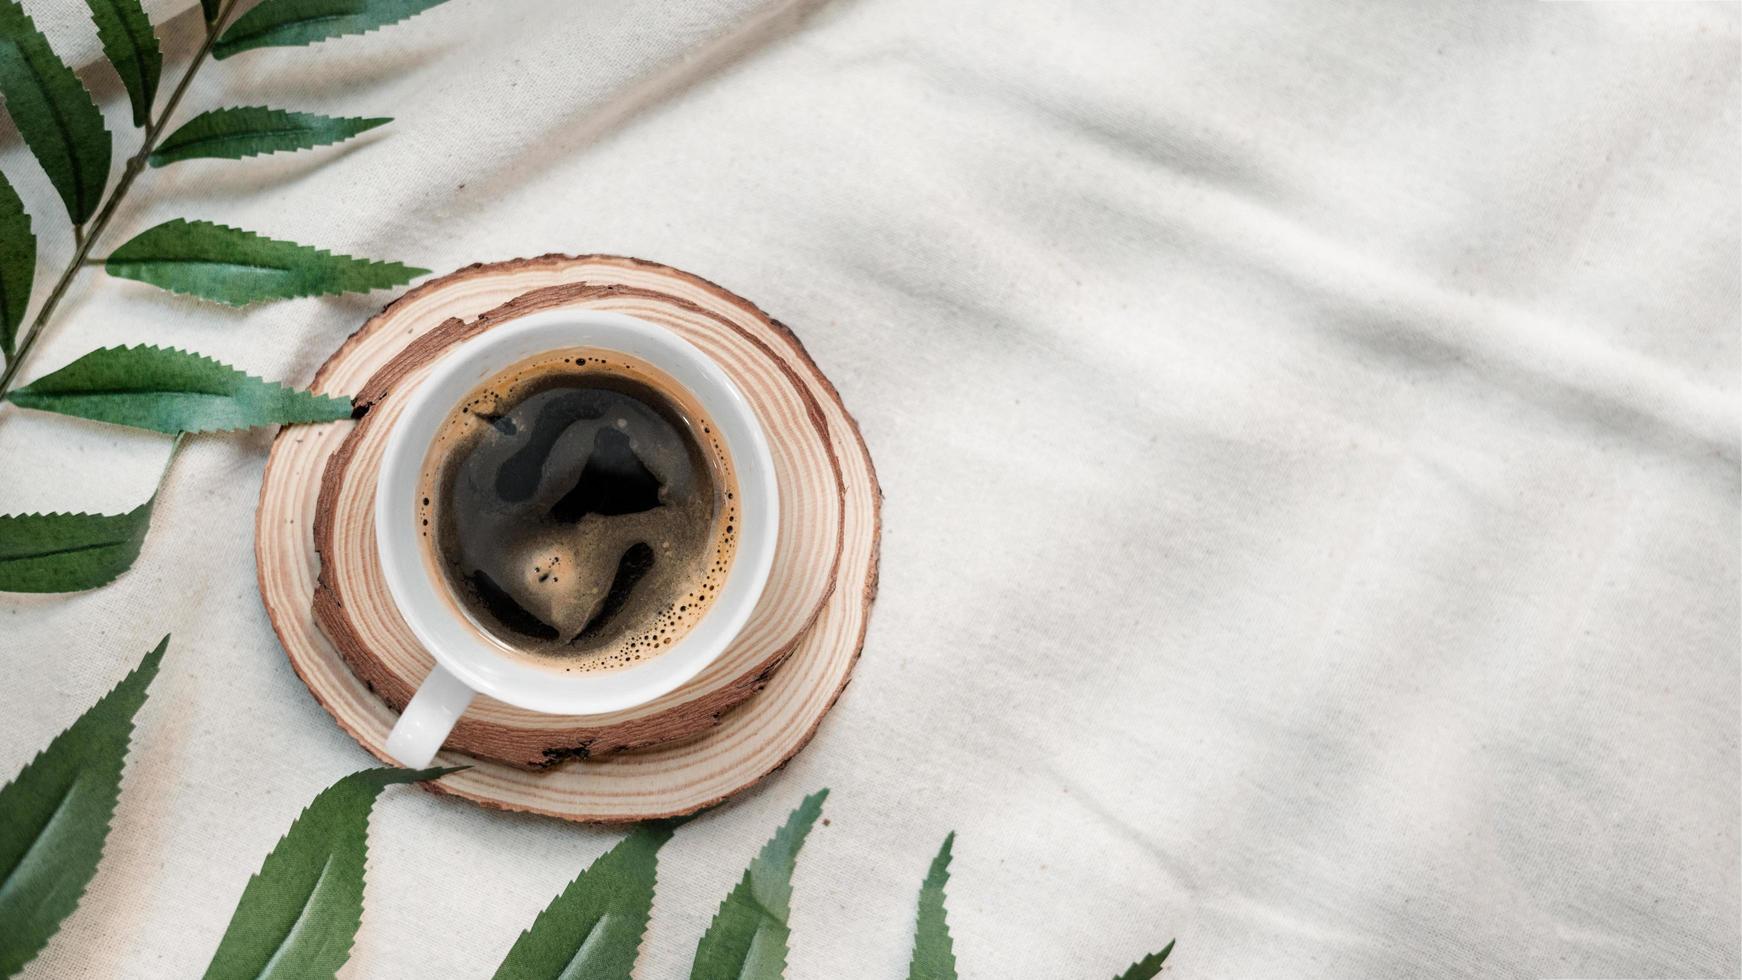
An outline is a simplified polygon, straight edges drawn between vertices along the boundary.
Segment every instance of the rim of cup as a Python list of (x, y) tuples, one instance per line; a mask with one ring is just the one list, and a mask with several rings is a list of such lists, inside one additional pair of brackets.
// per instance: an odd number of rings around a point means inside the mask
[[(763, 592), (772, 567), (778, 532), (778, 489), (767, 435), (747, 399), (716, 362), (693, 344), (664, 327), (619, 312), (555, 310), (526, 315), (458, 344), (440, 358), (410, 396), (385, 443), (378, 479), (374, 512), (376, 542), (387, 590), (410, 630), (436, 661), (474, 691), (520, 707), (553, 714), (601, 714), (639, 706), (674, 690), (712, 664), (744, 628)], [(584, 347), (618, 351), (648, 362), (685, 388), (709, 417), (721, 438), (735, 474), (739, 529), (732, 565), (710, 608), (669, 650), (627, 666), (601, 671), (566, 672), (516, 657), (469, 619), (431, 562), (425, 559), (417, 507), (418, 488), (428, 450), (446, 416), (473, 390), (507, 367), (542, 352)]]

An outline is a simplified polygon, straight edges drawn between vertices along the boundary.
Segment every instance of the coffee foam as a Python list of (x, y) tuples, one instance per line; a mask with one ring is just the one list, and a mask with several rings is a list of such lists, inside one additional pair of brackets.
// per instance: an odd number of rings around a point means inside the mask
[[(701, 620), (722, 588), (735, 556), (739, 513), (732, 464), (715, 426), (683, 386), (650, 364), (618, 352), (579, 348), (547, 352), (514, 364), (475, 389), (448, 414), (426, 455), (418, 489), (418, 513), (426, 561), (458, 614), (499, 649), (546, 667), (569, 672), (619, 669), (666, 651)], [(582, 493), (586, 472), (561, 499), (552, 498), (582, 466), (613, 456), (659, 480), (659, 505), (639, 512), (611, 512), (612, 501), (590, 501), (571, 525), (549, 519)], [(486, 585), (510, 600), (543, 628), (533, 635), (506, 628), (485, 595)], [(487, 554), (486, 582), (464, 577), (478, 549), (461, 540), (468, 534)], [(606, 610), (619, 582), (643, 560), (649, 567), (634, 578), (617, 608)], [(585, 635), (601, 614), (607, 622), (597, 636)], [(661, 418), (686, 439), (673, 439), (660, 427)], [(595, 406), (613, 417), (586, 414)]]

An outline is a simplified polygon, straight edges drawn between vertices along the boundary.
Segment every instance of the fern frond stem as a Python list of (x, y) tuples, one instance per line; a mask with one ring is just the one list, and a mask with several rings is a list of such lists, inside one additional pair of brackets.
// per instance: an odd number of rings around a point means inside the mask
[(168, 121), (172, 118), (193, 78), (208, 59), (212, 48), (238, 0), (225, 0), (217, 17), (206, 33), (205, 39), (155, 120), (148, 121), (139, 151), (128, 160), (119, 180), (109, 191), (102, 207), (88, 228), (83, 225), (75, 226), (75, 251), (0, 375), (0, 399), (11, 389), (16, 376), (80, 270), (93, 262), (88, 261), (92, 248), (102, 236), (121, 203), (146, 165)]

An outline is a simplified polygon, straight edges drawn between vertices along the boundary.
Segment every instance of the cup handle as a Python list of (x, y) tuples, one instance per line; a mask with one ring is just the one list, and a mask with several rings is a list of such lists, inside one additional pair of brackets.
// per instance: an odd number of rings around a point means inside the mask
[(386, 743), (386, 753), (403, 766), (414, 769), (426, 768), (477, 693), (437, 663), (416, 692), (390, 733)]

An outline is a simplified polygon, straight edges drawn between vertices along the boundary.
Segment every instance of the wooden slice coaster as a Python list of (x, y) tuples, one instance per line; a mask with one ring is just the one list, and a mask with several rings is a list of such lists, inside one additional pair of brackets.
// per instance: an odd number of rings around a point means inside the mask
[[(401, 711), (434, 663), (412, 634), (387, 591), (375, 551), (374, 506), (378, 467), (387, 437), (408, 397), (448, 347), (531, 312), (566, 307), (620, 311), (665, 326), (701, 348), (726, 370), (751, 402), (768, 435), (782, 497), (776, 559), (762, 598), (740, 637), (693, 682), (645, 706), (603, 716), (560, 716), (537, 713), (481, 696), (462, 718), (446, 745), (473, 756), (536, 768), (577, 756), (590, 757), (699, 735), (762, 686), (811, 624), (834, 585), (842, 532), (842, 482), (820, 405), (773, 349), (697, 304), (657, 289), (588, 280), (533, 289), (467, 322), (459, 317), (479, 295), (411, 296), (382, 314), (371, 343), (349, 344), (334, 358), (347, 370), (373, 368), (370, 379), (356, 389), (356, 403), (366, 414), (350, 428), (325, 465), (312, 534), (321, 565), (313, 602), (316, 621), (359, 678), (394, 709)], [(437, 323), (423, 333), (407, 334), (397, 326)], [(336, 381), (336, 373), (318, 377), (323, 385)]]
[(409, 390), (445, 346), (514, 317), (556, 305), (615, 310), (659, 322), (705, 349), (735, 378), (767, 428), (782, 492), (780, 542), (769, 586), (742, 638), (702, 675), (664, 699), (634, 711), (587, 717), (542, 716), (481, 697), (468, 712), (440, 759), (475, 766), (433, 787), (491, 805), (583, 820), (621, 821), (690, 812), (740, 790), (783, 763), (805, 743), (846, 682), (857, 657), (876, 580), (879, 494), (868, 454), (838, 395), (790, 331), (739, 297), (696, 277), (656, 264), (621, 258), (548, 256), (465, 269), (414, 289), (362, 326), (317, 373), (316, 390), (357, 393), (363, 421), (288, 428), (274, 442), (264, 480), (257, 529), (257, 562), (263, 601), (295, 669), (341, 726), (379, 757), (392, 721), (433, 662), (416, 643), (386, 596), (375, 561), (372, 524), (374, 472), (384, 435)]

